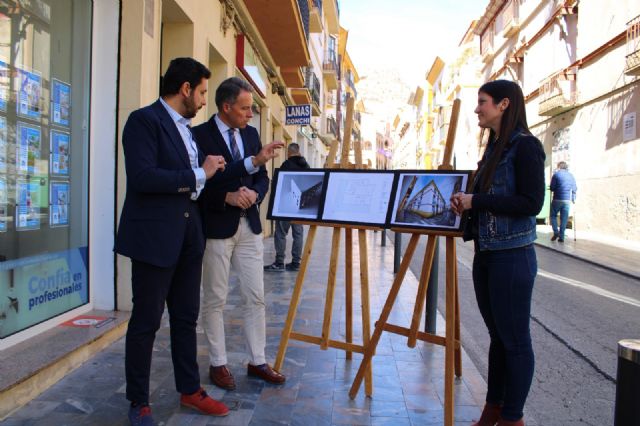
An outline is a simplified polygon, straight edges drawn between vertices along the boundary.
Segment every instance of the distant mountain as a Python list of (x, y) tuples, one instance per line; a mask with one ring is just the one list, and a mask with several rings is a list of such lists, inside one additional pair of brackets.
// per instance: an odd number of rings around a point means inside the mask
[(386, 122), (392, 122), (399, 109), (407, 105), (407, 101), (413, 89), (407, 83), (403, 81), (398, 70), (389, 68), (387, 69), (369, 69), (363, 68), (359, 70), (360, 80), (357, 86), (358, 95), (359, 99), (363, 100), (366, 112), (363, 116), (362, 131), (364, 139), (375, 140), (375, 131), (383, 131)]

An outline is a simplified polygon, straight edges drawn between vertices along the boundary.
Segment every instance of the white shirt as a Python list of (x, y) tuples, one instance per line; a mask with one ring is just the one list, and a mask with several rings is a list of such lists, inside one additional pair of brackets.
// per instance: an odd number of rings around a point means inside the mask
[(196, 200), (204, 187), (206, 180), (206, 175), (203, 168), (199, 167), (198, 158), (198, 148), (190, 130), (191, 120), (184, 117), (177, 112), (160, 97), (160, 102), (165, 108), (174, 122), (181, 136), (189, 157), (189, 161), (195, 175), (196, 183), (196, 192), (191, 192), (191, 199)]
[[(238, 129), (234, 129), (234, 135), (236, 140), (236, 144), (241, 155), (244, 159), (244, 163), (246, 171), (250, 174), (255, 174), (260, 168), (253, 165), (252, 156), (244, 158), (245, 156), (243, 142), (241, 135)], [(229, 131), (231, 128), (222, 121), (217, 114), (214, 116), (214, 120), (219, 130), (222, 135), (228, 149), (232, 153)]]

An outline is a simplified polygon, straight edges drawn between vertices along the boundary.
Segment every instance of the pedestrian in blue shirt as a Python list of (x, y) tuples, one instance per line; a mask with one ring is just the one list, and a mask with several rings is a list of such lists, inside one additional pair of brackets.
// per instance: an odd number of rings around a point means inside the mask
[[(553, 234), (551, 241), (559, 240), (560, 244), (564, 242), (564, 235), (569, 215), (571, 203), (575, 203), (577, 188), (576, 182), (574, 177), (568, 170), (568, 164), (562, 161), (557, 164), (557, 170), (552, 177), (550, 185), (550, 189), (553, 193), (551, 208), (550, 218)], [(560, 226), (558, 229), (557, 217), (560, 213)]]

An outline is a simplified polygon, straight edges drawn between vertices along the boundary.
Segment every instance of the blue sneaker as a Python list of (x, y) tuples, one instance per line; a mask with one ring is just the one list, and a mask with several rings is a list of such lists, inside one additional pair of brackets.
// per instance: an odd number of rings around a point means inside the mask
[(151, 414), (151, 410), (149, 405), (141, 405), (131, 406), (128, 413), (128, 416), (131, 426), (156, 426)]

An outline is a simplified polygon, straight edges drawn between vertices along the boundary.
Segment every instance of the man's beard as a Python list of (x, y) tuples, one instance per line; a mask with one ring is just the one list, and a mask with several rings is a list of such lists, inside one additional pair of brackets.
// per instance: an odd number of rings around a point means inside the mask
[(183, 118), (191, 119), (195, 117), (199, 109), (199, 108), (196, 107), (195, 102), (193, 96), (189, 96), (191, 97), (186, 98), (183, 104), (185, 113)]

